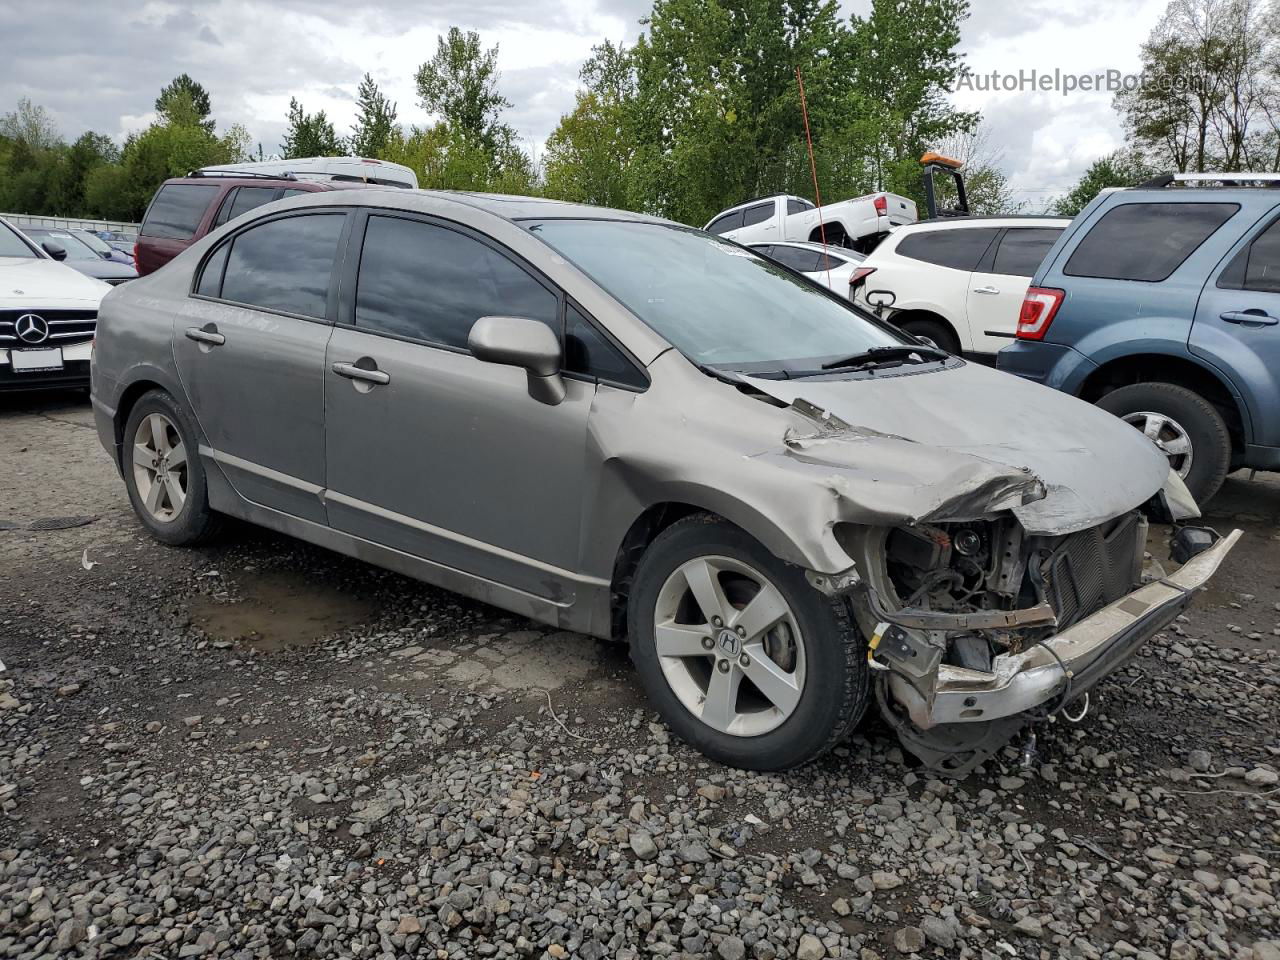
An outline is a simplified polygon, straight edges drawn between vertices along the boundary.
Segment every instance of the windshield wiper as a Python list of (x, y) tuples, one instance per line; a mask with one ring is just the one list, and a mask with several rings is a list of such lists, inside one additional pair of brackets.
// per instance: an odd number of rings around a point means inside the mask
[(894, 345), (877, 347), (823, 364), (820, 369), (825, 370), (849, 367), (873, 367), (891, 363), (896, 364), (911, 361), (914, 357), (916, 362), (929, 362), (935, 360), (945, 360), (949, 355), (944, 351), (933, 347), (923, 346)]

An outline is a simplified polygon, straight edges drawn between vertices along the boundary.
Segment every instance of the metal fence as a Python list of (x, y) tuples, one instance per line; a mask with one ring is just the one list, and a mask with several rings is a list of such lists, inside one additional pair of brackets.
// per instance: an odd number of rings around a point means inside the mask
[(136, 223), (47, 216), (39, 216), (20, 214), (12, 214), (0, 212), (0, 217), (17, 227), (39, 227), (59, 229), (83, 229), (93, 231), (113, 231), (135, 238), (138, 234), (140, 225)]

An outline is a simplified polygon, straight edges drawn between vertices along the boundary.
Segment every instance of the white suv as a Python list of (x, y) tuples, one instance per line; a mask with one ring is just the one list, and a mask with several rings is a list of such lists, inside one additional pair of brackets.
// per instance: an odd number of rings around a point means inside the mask
[(862, 267), (875, 269), (859, 286), (856, 301), (864, 307), (886, 299), (882, 291), (893, 294), (889, 320), (913, 335), (926, 337), (949, 352), (992, 356), (1013, 338), (1024, 296), (1037, 267), (1069, 222), (1070, 218), (1017, 216), (940, 219), (896, 228), (865, 260)]

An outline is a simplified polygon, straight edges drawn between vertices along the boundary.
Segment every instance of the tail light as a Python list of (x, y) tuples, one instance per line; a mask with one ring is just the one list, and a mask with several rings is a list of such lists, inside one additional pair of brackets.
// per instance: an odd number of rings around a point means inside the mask
[(139, 244), (135, 242), (133, 249), (133, 256), (135, 265), (135, 269), (139, 261)]
[(851, 293), (864, 283), (869, 276), (875, 272), (877, 268), (857, 267), (851, 274), (848, 282)]
[(1021, 309), (1016, 330), (1016, 339), (1038, 341), (1043, 339), (1065, 296), (1062, 289), (1031, 287), (1027, 291)]
[(875, 196), (873, 203), (875, 209), (878, 215), (887, 215), (887, 211), (888, 205), (886, 196), (882, 194)]

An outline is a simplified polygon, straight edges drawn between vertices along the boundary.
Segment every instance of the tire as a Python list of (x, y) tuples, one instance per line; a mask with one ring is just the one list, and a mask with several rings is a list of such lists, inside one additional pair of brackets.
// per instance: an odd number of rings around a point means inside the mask
[[(870, 691), (865, 646), (844, 600), (828, 598), (810, 586), (799, 567), (781, 561), (748, 535), (723, 519), (702, 513), (679, 521), (660, 534), (642, 556), (628, 601), (628, 628), (631, 656), (650, 701), (675, 733), (709, 758), (737, 768), (774, 772), (801, 765), (826, 752), (843, 740), (865, 713)], [(749, 601), (765, 595), (765, 582), (775, 591), (767, 595), (773, 611), (786, 610), (773, 627), (756, 633), (746, 632), (739, 645), (732, 645), (734, 618), (750, 610)], [(730, 622), (714, 628), (689, 586), (702, 564), (709, 564)], [(732, 729), (716, 728), (709, 716), (713, 680), (717, 690), (736, 689), (737, 693), (717, 701), (731, 703)], [(681, 650), (677, 656), (660, 656), (655, 623), (663, 625), (664, 651)], [(753, 676), (786, 696), (764, 697)], [(672, 598), (683, 593), (684, 600), (672, 607)], [(790, 704), (785, 712), (774, 701)]]
[[(170, 394), (162, 390), (152, 390), (141, 397), (131, 410), (126, 422), (121, 450), (121, 468), (132, 506), (139, 519), (153, 537), (169, 545), (195, 545), (206, 541), (216, 534), (222, 518), (208, 506), (206, 474), (197, 452), (197, 434), (191, 417)], [(155, 483), (156, 476), (173, 480), (182, 492), (180, 499), (166, 479)], [(157, 474), (157, 450), (163, 455), (162, 473)], [(163, 424), (164, 441), (157, 440), (157, 424)]]
[[(1169, 454), (1171, 466), (1177, 469), (1196, 501), (1203, 505), (1219, 490), (1229, 469), (1232, 455), (1231, 438), (1221, 413), (1202, 396), (1182, 386), (1163, 382), (1149, 382), (1120, 387), (1097, 400), (1097, 406), (1139, 427), (1159, 425), (1157, 417), (1166, 418), (1170, 423), (1160, 430), (1160, 446)], [(1182, 470), (1183, 462), (1178, 436), (1189, 442), (1190, 465)], [(1156, 415), (1147, 419), (1144, 414)]]
[(911, 318), (896, 324), (898, 328), (915, 337), (927, 339), (941, 349), (953, 355), (960, 356), (961, 348), (958, 338), (945, 322), (940, 320), (924, 318)]

